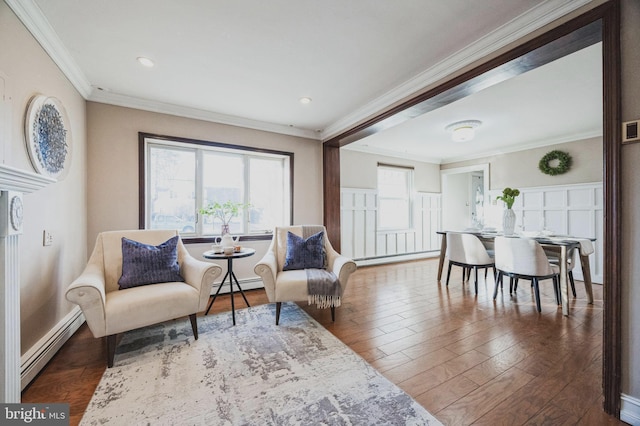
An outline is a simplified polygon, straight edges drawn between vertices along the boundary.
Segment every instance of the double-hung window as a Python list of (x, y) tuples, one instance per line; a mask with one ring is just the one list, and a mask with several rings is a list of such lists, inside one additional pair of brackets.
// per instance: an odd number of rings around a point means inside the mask
[(204, 141), (176, 138), (140, 133), (141, 168), (145, 171), (140, 175), (144, 180), (141, 184), (141, 227), (148, 229), (178, 229), (184, 237), (203, 238), (220, 235), (222, 225), (220, 221), (199, 213), (199, 209), (215, 202), (222, 204), (228, 201), (245, 205), (229, 223), (231, 233), (249, 236), (269, 234), (277, 226), (290, 225), (292, 216), (291, 185), (293, 154), (285, 152), (250, 148)]
[(397, 230), (408, 229), (412, 227), (412, 202), (413, 180), (413, 169), (406, 167), (378, 164), (377, 171), (378, 202), (377, 217), (379, 230)]

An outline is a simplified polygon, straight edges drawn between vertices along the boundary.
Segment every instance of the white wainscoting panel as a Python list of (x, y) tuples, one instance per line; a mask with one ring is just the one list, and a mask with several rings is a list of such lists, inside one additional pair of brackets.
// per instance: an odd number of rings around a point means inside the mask
[[(560, 235), (568, 235), (579, 237), (596, 238), (594, 245), (595, 252), (590, 257), (591, 274), (593, 282), (603, 283), (603, 187), (601, 182), (595, 183), (568, 185), (524, 188), (520, 188), (521, 196), (517, 197), (512, 209), (516, 212), (516, 231), (535, 231), (546, 229)], [(501, 220), (503, 208), (503, 203), (499, 200), (494, 206), (493, 201), (501, 194), (501, 190), (490, 190), (491, 207), (488, 211), (487, 224), (502, 229)], [(582, 280), (582, 273), (580, 268), (575, 268), (573, 272), (576, 279)]]
[(377, 201), (377, 191), (364, 189), (341, 188), (341, 253), (352, 258), (367, 258), (376, 256), (376, 223)]
[(414, 226), (409, 229), (384, 231), (377, 230), (377, 190), (371, 189), (341, 188), (341, 253), (354, 259), (368, 259), (376, 257), (384, 257), (438, 250), (440, 245), (436, 231), (440, 229), (441, 219), (441, 198), (439, 193), (414, 193)]

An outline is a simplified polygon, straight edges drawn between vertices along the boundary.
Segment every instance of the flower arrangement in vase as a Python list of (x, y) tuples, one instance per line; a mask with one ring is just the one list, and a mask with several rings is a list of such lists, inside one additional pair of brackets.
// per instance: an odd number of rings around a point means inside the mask
[(503, 214), (503, 231), (505, 235), (512, 235), (514, 232), (516, 219), (515, 212), (511, 209), (515, 201), (516, 197), (520, 195), (520, 191), (517, 189), (513, 189), (508, 187), (504, 189), (502, 195), (495, 197), (500, 200), (501, 200), (505, 203), (507, 208)]
[(520, 195), (520, 191), (517, 189), (513, 189), (508, 187), (503, 189), (503, 193), (501, 196), (497, 196), (496, 198), (503, 201), (506, 205), (507, 209), (511, 209), (515, 201), (516, 197)]

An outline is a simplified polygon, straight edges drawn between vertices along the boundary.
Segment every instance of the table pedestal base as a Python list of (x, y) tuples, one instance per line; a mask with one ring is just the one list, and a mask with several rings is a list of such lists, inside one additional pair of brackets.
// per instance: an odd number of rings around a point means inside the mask
[(226, 274), (222, 280), (215, 294), (209, 304), (205, 314), (206, 315), (208, 314), (211, 308), (227, 279), (229, 276), (230, 293), (231, 297), (232, 315), (233, 325), (236, 325), (235, 314), (234, 292), (233, 288), (234, 284), (234, 281), (244, 300), (248, 307), (251, 307), (233, 271), (233, 258), (227, 258), (228, 269)]

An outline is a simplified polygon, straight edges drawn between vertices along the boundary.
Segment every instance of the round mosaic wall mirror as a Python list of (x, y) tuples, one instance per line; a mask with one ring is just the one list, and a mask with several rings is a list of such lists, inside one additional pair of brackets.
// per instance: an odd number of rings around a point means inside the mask
[(71, 159), (71, 138), (68, 118), (64, 108), (58, 99), (41, 95), (36, 95), (30, 100), (25, 117), (25, 140), (31, 163), (37, 172), (60, 180), (64, 178), (68, 172)]

